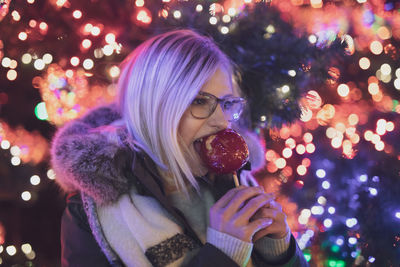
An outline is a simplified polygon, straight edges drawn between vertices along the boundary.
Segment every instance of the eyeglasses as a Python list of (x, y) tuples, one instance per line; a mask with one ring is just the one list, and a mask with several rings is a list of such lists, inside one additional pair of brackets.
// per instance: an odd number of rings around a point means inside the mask
[(198, 119), (205, 119), (211, 116), (215, 111), (218, 104), (220, 105), (224, 114), (228, 121), (232, 122), (238, 120), (243, 110), (243, 108), (246, 102), (243, 98), (230, 96), (222, 99), (218, 98), (211, 94), (204, 92), (199, 92), (197, 97), (193, 101), (190, 106), (190, 109), (192, 116)]

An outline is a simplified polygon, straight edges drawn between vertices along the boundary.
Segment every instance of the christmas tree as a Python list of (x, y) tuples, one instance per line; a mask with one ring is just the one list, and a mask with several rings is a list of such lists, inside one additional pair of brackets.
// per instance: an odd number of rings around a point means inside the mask
[(84, 114), (90, 107), (114, 101), (120, 61), (135, 47), (151, 35), (177, 28), (191, 28), (212, 37), (235, 64), (237, 81), (248, 102), (245, 118), (241, 123), (256, 133), (265, 148), (265, 166), (254, 173), (266, 190), (277, 193), (286, 213), (293, 233), (311, 266), (397, 266), (400, 262), (400, 197), (399, 174), (400, 146), (398, 142), (400, 73), (399, 58), (400, 20), (399, 4), (394, 1), (347, 1), (297, 0), (265, 1), (237, 0), (215, 1), (202, 0), (184, 1), (155, 0), (117, 1), (88, 1), (58, 0), (36, 1), (0, 0), (0, 145), (0, 266), (59, 266), (59, 226), (64, 204), (62, 195), (54, 182), (54, 174), (49, 164), (50, 141), (57, 127)]

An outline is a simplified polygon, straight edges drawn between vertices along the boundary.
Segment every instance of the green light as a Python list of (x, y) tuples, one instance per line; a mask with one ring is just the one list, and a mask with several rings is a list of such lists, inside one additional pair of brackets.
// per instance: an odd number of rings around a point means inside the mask
[(331, 267), (336, 267), (337, 266), (337, 262), (334, 260), (328, 260), (328, 266)]
[(34, 113), (35, 112), (36, 117), (40, 120), (47, 120), (48, 118), (48, 116), (45, 103), (44, 102), (40, 102), (40, 103), (36, 105), (35, 109)]
[(340, 248), (338, 247), (340, 246), (334, 245), (331, 247), (331, 251), (335, 253), (339, 252)]
[(342, 260), (338, 260), (336, 264), (336, 267), (345, 267), (346, 265), (346, 263)]
[(303, 254), (307, 262), (309, 262), (311, 259), (311, 254), (307, 251), (308, 252), (303, 252)]

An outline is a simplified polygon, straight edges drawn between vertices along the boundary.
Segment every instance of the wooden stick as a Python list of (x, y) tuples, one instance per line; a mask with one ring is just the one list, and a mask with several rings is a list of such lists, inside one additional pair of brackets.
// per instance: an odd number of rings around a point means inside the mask
[(237, 174), (235, 171), (233, 174), (233, 176), (235, 187), (239, 187), (240, 186)]

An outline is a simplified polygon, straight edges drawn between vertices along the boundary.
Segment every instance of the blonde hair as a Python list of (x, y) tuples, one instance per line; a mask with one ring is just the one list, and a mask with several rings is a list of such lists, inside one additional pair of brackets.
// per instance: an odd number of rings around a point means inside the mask
[(184, 156), (183, 151), (187, 151), (180, 139), (178, 132), (179, 123), (185, 111), (210, 77), (220, 68), (232, 77), (232, 65), (228, 58), (216, 45), (210, 38), (201, 35), (191, 30), (177, 30), (158, 35), (146, 41), (137, 47), (127, 58), (124, 62), (118, 85), (119, 91), (119, 108), (128, 131), (140, 149), (149, 155), (162, 171), (163, 179), (172, 178), (178, 190), (187, 192), (187, 181), (198, 190), (198, 185)]

